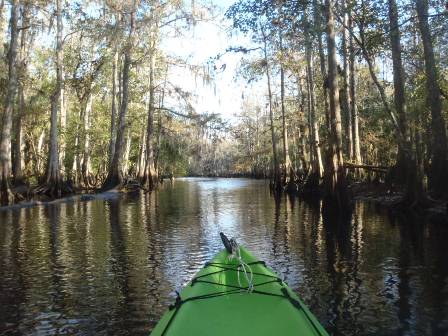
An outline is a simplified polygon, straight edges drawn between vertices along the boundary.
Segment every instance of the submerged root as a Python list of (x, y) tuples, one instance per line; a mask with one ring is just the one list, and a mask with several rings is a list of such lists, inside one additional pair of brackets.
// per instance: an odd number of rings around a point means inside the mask
[(303, 196), (316, 198), (317, 197), (321, 197), (322, 195), (321, 184), (321, 180), (318, 173), (310, 173), (304, 180), (300, 188), (299, 189), (299, 193)]
[(4, 176), (0, 176), (0, 206), (6, 206), (11, 205), (15, 203), (16, 199), (15, 193), (11, 190), (11, 187), (7, 177)]
[(1, 192), (0, 193), (1, 194), (0, 199), (0, 204), (1, 206), (5, 206), (14, 204), (16, 198), (14, 193), (12, 192), (10, 188), (4, 189), (2, 188)]
[(122, 183), (121, 187), (127, 191), (131, 191), (130, 192), (142, 190), (146, 193), (152, 192), (151, 191), (151, 189), (147, 188), (144, 184), (135, 179), (127, 179)]
[(69, 195), (75, 193), (72, 187), (69, 183), (60, 181), (54, 181), (56, 182), (43, 184), (39, 185), (32, 190), (32, 195), (45, 196), (51, 199), (55, 199), (60, 198), (64, 196)]
[(422, 212), (431, 208), (434, 208), (442, 205), (446, 203), (443, 201), (433, 199), (424, 193), (416, 197), (411, 198), (409, 197), (404, 197), (393, 205), (395, 208), (405, 210), (411, 210), (415, 212)]

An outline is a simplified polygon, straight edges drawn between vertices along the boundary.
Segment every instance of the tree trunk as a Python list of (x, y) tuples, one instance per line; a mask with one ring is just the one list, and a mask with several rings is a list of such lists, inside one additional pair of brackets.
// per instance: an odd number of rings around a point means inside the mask
[(3, 0), (1, 0), (0, 5), (0, 22), (2, 23), (0, 26), (0, 41), (2, 41), (2, 43), (0, 43), (0, 56), (3, 60), (4, 54), (4, 42), (3, 44), (4, 38), (4, 26), (3, 24), (5, 16), (5, 1)]
[[(81, 172), (81, 163), (80, 142), (80, 133), (79, 129), (80, 129), (79, 123), (76, 128), (75, 142), (74, 147), (74, 153), (73, 164), (70, 178), (73, 185), (77, 187), (80, 186), (81, 180), (80, 176)], [(81, 122), (82, 118), (82, 111), (80, 111), (79, 117)]]
[[(25, 85), (28, 74), (27, 67), (28, 52), (27, 41), (27, 36), (28, 28), (26, 28), (21, 30), (20, 43), (19, 71), (18, 82), (18, 91), (19, 105), (14, 127), (15, 140), (13, 144), (13, 170), (14, 182), (16, 185), (24, 183), (23, 169), (24, 167), (24, 144), (22, 124), (22, 119), (25, 115)], [(22, 27), (26, 27), (29, 26), (29, 10), (30, 4), (28, 3), (23, 4), (22, 17)]]
[(322, 11), (321, 9), (322, 5), (319, 0), (313, 0), (313, 7), (315, 27), (317, 34), (318, 49), (319, 53), (320, 67), (323, 84), (324, 104), (324, 110), (327, 129), (331, 129), (331, 124), (329, 108), (329, 104), (328, 89), (327, 80), (326, 59), (323, 46), (322, 38), (323, 26), (321, 16), (322, 18)]
[(149, 73), (149, 95), (148, 112), (147, 123), (146, 146), (146, 152), (145, 173), (143, 178), (143, 182), (146, 187), (150, 190), (156, 189), (158, 183), (157, 174), (155, 167), (154, 152), (154, 147), (153, 143), (154, 139), (154, 124), (155, 102), (155, 44), (154, 44), (150, 53), (150, 57), (149, 62), (150, 66)]
[(281, 59), (280, 64), (281, 98), (282, 128), (283, 153), (284, 169), (284, 174), (283, 185), (293, 187), (289, 184), (294, 182), (294, 172), (292, 168), (291, 161), (289, 153), (288, 132), (288, 127), (286, 119), (285, 100), (285, 84), (283, 63), (283, 50), (282, 37), (280, 32), (279, 37), (280, 43), (280, 47)]
[(438, 196), (448, 196), (448, 183), (447, 144), (445, 122), (442, 113), (442, 103), (439, 85), (437, 81), (437, 73), (431, 35), (428, 22), (428, 0), (416, 0), (416, 6), (420, 30), (424, 51), (427, 94), (427, 100), (431, 113), (431, 132), (432, 130), (431, 149), (432, 155), (431, 160), (431, 164), (428, 176), (429, 180), (429, 188)]
[[(404, 142), (410, 142), (406, 108), (405, 91), (404, 84), (405, 86), (405, 77), (402, 62), (400, 38), (400, 32), (398, 22), (398, 14), (396, 0), (388, 0), (390, 25), (389, 25), (391, 45), (393, 68), (394, 94), (394, 102), (398, 118), (398, 122)], [(402, 147), (403, 143), (398, 145)]]
[(288, 185), (294, 181), (294, 172), (292, 168), (291, 161), (289, 153), (288, 134), (286, 118), (285, 103), (284, 104), (285, 96), (284, 70), (282, 64), (280, 69), (281, 81), (281, 101), (282, 121), (282, 125), (283, 131), (282, 135), (283, 145), (284, 167), (284, 186)]
[(353, 37), (351, 31), (353, 26), (351, 10), (349, 8), (348, 12), (349, 22), (348, 20), (349, 38), (349, 47), (350, 51), (349, 62), (349, 68), (350, 66), (349, 75), (350, 106), (352, 121), (353, 154), (355, 163), (360, 164), (362, 163), (361, 154), (360, 144), (359, 129), (359, 118), (357, 104), (356, 74), (356, 53), (354, 45)]
[(19, 185), (24, 183), (23, 167), (24, 167), (24, 155), (23, 155), (25, 147), (24, 144), (24, 137), (22, 123), (22, 119), (25, 114), (25, 99), (22, 84), (18, 84), (19, 105), (18, 110), (15, 121), (14, 126), (14, 131), (15, 137), (14, 141), (12, 145), (13, 153), (13, 161), (12, 166), (14, 181), (14, 185)]
[(60, 68), (61, 76), (61, 86), (59, 100), (59, 127), (60, 133), (58, 141), (59, 141), (59, 146), (58, 150), (59, 154), (59, 166), (63, 169), (60, 170), (61, 178), (65, 177), (66, 179), (65, 172), (66, 140), (65, 141), (66, 136), (67, 116), (66, 100), (65, 87), (65, 79), (63, 59), (63, 50), (61, 46), (60, 54), (61, 53), (60, 57), (61, 61)]
[(394, 96), (394, 101), (396, 112), (398, 116), (398, 122), (402, 138), (399, 137), (398, 148), (397, 162), (393, 170), (394, 172), (392, 178), (396, 183), (401, 185), (405, 184), (408, 179), (409, 169), (415, 168), (410, 163), (412, 150), (409, 135), (406, 112), (405, 89), (404, 90), (405, 81), (402, 63), (400, 37), (400, 32), (398, 22), (398, 14), (396, 0), (388, 0), (389, 18), (389, 25), (391, 46), (393, 66)]
[(298, 131), (299, 141), (299, 145), (301, 152), (301, 157), (302, 175), (306, 178), (309, 174), (309, 161), (310, 163), (309, 157), (306, 146), (306, 128), (303, 122), (304, 117), (305, 113), (305, 94), (303, 88), (303, 79), (299, 77), (298, 81), (299, 101), (299, 123)]
[(124, 60), (122, 76), (122, 97), (120, 106), (120, 110), (114, 154), (108, 169), (108, 175), (102, 186), (103, 189), (110, 189), (122, 184), (124, 180), (123, 171), (123, 151), (126, 127), (126, 116), (128, 108), (129, 94), (129, 78), (132, 59), (132, 52), (135, 29), (135, 1), (133, 7), (129, 15), (130, 17), (130, 29), (127, 43), (124, 54)]
[[(365, 37), (364, 26), (362, 22), (360, 23), (359, 27), (359, 40), (355, 35), (351, 26), (352, 22), (352, 19), (350, 15), (349, 26), (349, 31), (351, 39), (355, 40), (359, 46), (361, 50), (363, 56), (368, 66), (369, 72), (374, 83), (378, 90), (383, 105), (386, 112), (390, 117), (394, 128), (397, 139), (398, 144), (403, 148), (403, 144), (406, 144), (405, 136), (402, 131), (402, 127), (400, 126), (400, 122), (394, 112), (390, 107), (384, 88), (381, 84), (376, 74), (373, 62), (369, 52), (366, 47), (366, 41)], [(357, 161), (360, 160), (360, 154), (358, 157), (358, 137), (354, 135), (355, 143), (355, 158)], [(354, 121), (354, 134), (355, 134), (357, 127), (357, 117)], [(357, 114), (356, 109), (352, 111), (352, 112), (356, 118)], [(353, 82), (351, 89), (354, 93), (355, 86)], [(353, 49), (352, 49), (352, 57), (354, 60)]]
[(166, 87), (167, 83), (168, 70), (168, 66), (167, 65), (165, 72), (164, 82), (162, 90), (159, 101), (159, 108), (157, 116), (158, 120), (157, 135), (156, 144), (155, 159), (154, 161), (155, 169), (158, 173), (159, 172), (159, 168), (160, 148), (162, 136), (162, 130), (163, 108), (164, 104)]
[(382, 102), (386, 112), (390, 117), (394, 127), (399, 141), (403, 136), (399, 125), (398, 120), (395, 114), (390, 107), (384, 88), (381, 84), (375, 72), (375, 68), (371, 57), (366, 47), (366, 41), (365, 36), (364, 29), (361, 24), (359, 27), (360, 40), (355, 38), (353, 31), (351, 31), (351, 36), (355, 39), (361, 50), (363, 56), (368, 66), (369, 72), (374, 83), (378, 90)]
[(131, 129), (127, 128), (127, 133), (125, 147), (123, 158), (123, 175), (126, 179), (127, 176), (129, 176), (129, 160), (131, 144), (131, 137), (130, 130)]
[(37, 146), (36, 155), (36, 163), (35, 167), (36, 167), (35, 171), (37, 177), (41, 177), (43, 174), (44, 169), (43, 156), (43, 151), (45, 139), (45, 128), (41, 133), (39, 137)]
[(3, 115), (1, 130), (0, 147), (0, 205), (8, 205), (15, 201), (10, 189), (11, 167), (11, 133), (14, 104), (17, 90), (17, 63), (18, 29), (17, 25), (18, 21), (18, 8), (19, 4), (17, 0), (12, 0), (11, 3), (10, 28), (10, 45), (8, 55), (8, 79), (5, 103), (5, 109)]
[[(120, 84), (118, 80), (119, 78), (118, 70), (119, 68), (119, 60), (118, 47), (116, 44), (114, 48), (114, 53), (112, 67), (112, 93), (111, 116), (110, 138), (109, 147), (109, 166), (111, 163), (112, 159), (114, 156), (116, 142), (117, 130), (117, 123), (116, 119), (117, 109), (117, 103), (118, 99), (117, 95), (118, 88)], [(117, 14), (116, 18), (117, 22), (119, 20), (119, 16)]]
[(264, 46), (263, 50), (264, 52), (265, 68), (267, 80), (268, 88), (268, 96), (270, 124), (271, 138), (272, 143), (273, 159), (273, 189), (278, 192), (282, 189), (280, 169), (278, 161), (277, 149), (274, 124), (273, 105), (272, 98), (270, 69), (269, 64), (267, 52), (267, 39), (263, 31), (263, 38)]
[(82, 178), (84, 186), (89, 187), (91, 184), (91, 175), (90, 152), (90, 123), (91, 117), (90, 117), (92, 109), (93, 98), (92, 94), (89, 88), (89, 92), (87, 96), (87, 100), (85, 104), (82, 123), (83, 123), (83, 140), (84, 138), (81, 170)]
[(313, 71), (314, 63), (313, 65), (312, 45), (309, 28), (309, 23), (307, 19), (307, 14), (305, 11), (304, 16), (304, 26), (306, 66), (308, 101), (308, 109), (310, 124), (310, 139), (312, 158), (311, 166), (312, 170), (310, 175), (307, 180), (307, 189), (312, 189), (316, 190), (320, 184), (323, 173), (323, 168), (320, 145), (319, 130), (316, 114), (316, 101), (314, 77)]
[(389, 26), (391, 44), (393, 67), (394, 93), (394, 101), (402, 137), (399, 143), (397, 162), (395, 169), (395, 180), (401, 184), (405, 183), (405, 195), (404, 202), (408, 205), (412, 205), (426, 201), (424, 192), (422, 176), (418, 174), (416, 156), (413, 150), (411, 142), (407, 118), (407, 112), (405, 92), (405, 80), (401, 52), (400, 33), (398, 21), (398, 13), (396, 0), (388, 0), (390, 28)]
[(349, 160), (352, 161), (353, 157), (353, 149), (352, 126), (352, 119), (350, 105), (349, 81), (350, 71), (348, 51), (348, 28), (347, 30), (349, 20), (348, 16), (349, 14), (347, 8), (346, 0), (342, 1), (342, 5), (344, 13), (344, 24), (342, 40), (342, 47), (341, 54), (342, 52), (343, 70), (343, 81), (342, 98), (342, 102), (341, 106), (344, 113), (345, 125), (344, 123), (345, 129), (346, 149), (348, 156)]
[(339, 95), (337, 75), (336, 48), (335, 42), (334, 19), (334, 0), (325, 0), (327, 19), (327, 37), (328, 59), (328, 80), (331, 124), (329, 149), (327, 166), (325, 170), (326, 204), (330, 205), (339, 211), (345, 210), (350, 208), (343, 158), (342, 145), (342, 136), (341, 117), (339, 101)]
[(62, 28), (62, 15), (61, 0), (56, 0), (56, 17), (57, 23), (56, 46), (56, 85), (55, 90), (51, 98), (50, 132), (50, 138), (49, 151), (46, 174), (46, 190), (50, 197), (61, 197), (62, 193), (62, 180), (59, 165), (58, 142), (58, 111), (61, 107), (62, 79)]
[[(386, 113), (390, 116), (393, 126), (396, 132), (395, 133), (399, 144), (405, 144), (405, 136), (402, 131), (402, 127), (400, 126), (400, 122), (394, 112), (390, 107), (384, 88), (381, 84), (376, 74), (373, 62), (369, 52), (366, 47), (366, 41), (365, 37), (364, 26), (362, 22), (360, 23), (359, 28), (359, 40), (355, 35), (352, 28), (352, 18), (350, 14), (349, 19), (349, 27), (350, 39), (356, 41), (360, 48), (363, 56), (368, 66), (369, 72), (374, 83), (377, 88)], [(355, 158), (357, 161), (360, 160), (360, 154), (358, 157), (358, 141), (357, 136), (355, 136), (356, 129), (358, 128), (357, 123), (357, 117), (356, 120), (354, 118), (354, 138), (356, 137), (355, 142)], [(354, 55), (353, 44), (351, 41), (352, 45), (351, 52), (353, 60), (354, 60)], [(353, 79), (351, 86), (351, 91), (355, 89), (354, 81)], [(356, 118), (357, 114), (356, 108), (352, 112)], [(351, 62), (353, 67), (355, 62)]]
[(139, 144), (140, 144), (139, 148), (139, 152), (137, 165), (137, 169), (136, 176), (139, 180), (143, 179), (145, 169), (146, 155), (146, 126), (144, 123), (141, 133), (140, 140)]

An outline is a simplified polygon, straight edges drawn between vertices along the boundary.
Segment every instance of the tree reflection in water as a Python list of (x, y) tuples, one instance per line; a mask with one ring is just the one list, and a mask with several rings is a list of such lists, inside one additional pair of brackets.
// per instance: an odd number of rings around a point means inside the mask
[(274, 199), (264, 181), (237, 179), (178, 179), (173, 184), (165, 183), (158, 191), (148, 194), (125, 195), (115, 200), (100, 200), (0, 212), (0, 335), (15, 335), (41, 333), (147, 335), (172, 300), (174, 291), (180, 289), (221, 247), (218, 232), (224, 231), (264, 260), (298, 292), (309, 307), (333, 335), (448, 335), (448, 234), (446, 226), (408, 218), (403, 218), (365, 203), (356, 203), (352, 216), (344, 219), (322, 213), (320, 202), (310, 202), (287, 196)]

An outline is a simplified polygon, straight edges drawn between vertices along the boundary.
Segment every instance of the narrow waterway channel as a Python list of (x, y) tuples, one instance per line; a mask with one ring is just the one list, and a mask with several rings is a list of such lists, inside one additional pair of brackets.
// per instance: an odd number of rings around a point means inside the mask
[(395, 218), (385, 210), (365, 203), (358, 203), (351, 221), (345, 226), (322, 218), (318, 204), (312, 206), (300, 200), (286, 197), (277, 202), (271, 196), (266, 182), (257, 180), (188, 178), (167, 182), (158, 191), (151, 194), (124, 195), (114, 200), (100, 200), (44, 206), (0, 212), (0, 335), (147, 335), (173, 299), (174, 291), (180, 289), (221, 247), (219, 232), (224, 231), (246, 246), (285, 279), (301, 297), (330, 333), (337, 335), (448, 335), (448, 228), (441, 225)]

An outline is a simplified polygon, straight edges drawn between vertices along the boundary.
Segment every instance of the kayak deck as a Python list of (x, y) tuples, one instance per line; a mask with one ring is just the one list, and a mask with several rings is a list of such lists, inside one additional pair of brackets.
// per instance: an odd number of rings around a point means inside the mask
[[(253, 335), (261, 336), (268, 335), (329, 335), (303, 303), (276, 274), (266, 267), (264, 262), (257, 260), (244, 247), (238, 247), (241, 258), (251, 271), (247, 270), (245, 275), (238, 259), (233, 257), (225, 250), (221, 251), (213, 260), (205, 265), (180, 293), (176, 301), (164, 315), (150, 335), (154, 336), (165, 335), (170, 336), (183, 335), (206, 336)], [(248, 292), (249, 286), (248, 279), (252, 276), (252, 290)]]

